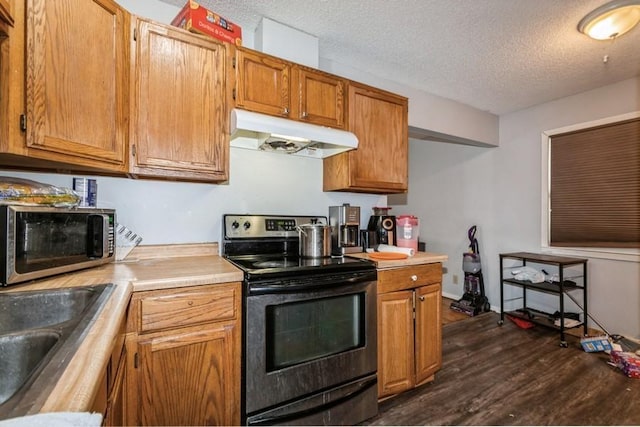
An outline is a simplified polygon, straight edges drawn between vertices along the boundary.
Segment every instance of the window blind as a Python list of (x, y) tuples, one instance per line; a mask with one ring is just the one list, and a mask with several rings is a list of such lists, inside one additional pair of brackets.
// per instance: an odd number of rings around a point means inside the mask
[(640, 248), (640, 118), (619, 122), (551, 136), (550, 145), (550, 246), (571, 247)]

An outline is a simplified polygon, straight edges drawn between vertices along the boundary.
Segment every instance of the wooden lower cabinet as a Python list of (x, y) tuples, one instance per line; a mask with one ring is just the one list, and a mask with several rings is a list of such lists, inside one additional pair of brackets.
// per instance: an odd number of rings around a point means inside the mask
[(126, 321), (123, 319), (119, 332), (115, 340), (111, 356), (95, 396), (91, 411), (101, 413), (103, 417), (102, 425), (107, 426), (122, 426), (126, 425), (126, 421), (124, 417), (124, 392), (126, 389), (125, 380), (126, 358), (126, 350), (124, 345)]
[(241, 290), (240, 283), (232, 283), (165, 290), (134, 293), (130, 310), (126, 346), (128, 355), (126, 420), (128, 425), (238, 425), (240, 421), (240, 352), (241, 330), (240, 318)]
[(103, 425), (108, 426), (123, 426), (127, 425), (125, 416), (126, 378), (126, 348), (123, 346), (121, 356), (117, 365), (113, 366), (114, 372), (112, 381), (108, 386), (108, 394), (106, 410), (104, 418)]
[(440, 263), (378, 270), (378, 394), (379, 400), (405, 391), (432, 380), (442, 363), (441, 324), (441, 282), (442, 272)]
[(413, 290), (401, 291), (378, 295), (378, 394), (379, 398), (395, 394), (412, 388), (415, 384), (414, 375), (414, 336), (413, 313)]
[(414, 291), (416, 296), (415, 311), (415, 364), (416, 386), (432, 380), (435, 373), (439, 370), (442, 365), (442, 322), (441, 303), (442, 297), (441, 284), (439, 283), (418, 288)]

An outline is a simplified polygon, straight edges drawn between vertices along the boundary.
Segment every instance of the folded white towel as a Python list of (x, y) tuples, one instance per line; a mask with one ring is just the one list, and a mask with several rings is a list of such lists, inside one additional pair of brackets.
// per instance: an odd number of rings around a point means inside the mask
[[(582, 323), (581, 321), (569, 318), (565, 318), (564, 321), (564, 327), (567, 328), (572, 328), (581, 325)], [(559, 318), (554, 321), (555, 326), (560, 327), (561, 323), (561, 319)]]
[(43, 413), (8, 419), (0, 421), (0, 427), (97, 427), (101, 426), (103, 416), (99, 413), (77, 412), (55, 412), (53, 413)]
[(407, 255), (410, 257), (414, 256), (415, 252), (413, 248), (399, 247), (392, 245), (381, 244), (376, 247), (377, 252), (389, 252), (402, 253)]

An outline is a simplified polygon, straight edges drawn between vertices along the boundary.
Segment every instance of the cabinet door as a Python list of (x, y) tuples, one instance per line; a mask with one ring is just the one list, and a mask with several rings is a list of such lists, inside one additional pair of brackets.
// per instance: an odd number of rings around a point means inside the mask
[(235, 99), (237, 107), (252, 111), (287, 118), (291, 116), (290, 84), (291, 72), (291, 64), (281, 59), (254, 51), (238, 48), (236, 52), (236, 65), (237, 69), (236, 76), (237, 85)]
[(26, 121), (28, 155), (33, 157), (114, 171), (126, 171), (128, 71), (129, 51), (128, 39), (129, 14), (112, 0), (27, 0)]
[(135, 46), (135, 81), (133, 90), (131, 138), (131, 172), (136, 175), (207, 181), (225, 181), (228, 177), (228, 118), (225, 87), (226, 53), (224, 44), (171, 27), (138, 19)]
[[(22, 80), (14, 81), (13, 79), (21, 76), (21, 72), (13, 72), (10, 70), (17, 68), (13, 63), (10, 67), (11, 57), (11, 45), (17, 37), (13, 36), (11, 40), (9, 38), (10, 29), (6, 22), (2, 23), (4, 18), (0, 18), (0, 154), (1, 159), (3, 154), (11, 151), (11, 142), (20, 146), (18, 138), (11, 135), (10, 130), (19, 135), (15, 125), (18, 121), (19, 114), (13, 115), (9, 112), (13, 109), (21, 113), (23, 110), (22, 106), (16, 106), (16, 100), (24, 103), (24, 95), (22, 92), (19, 97), (11, 93), (18, 89), (22, 86)], [(16, 53), (12, 54), (15, 58)], [(13, 31), (19, 31), (19, 28)], [(10, 125), (11, 121), (14, 125)]]
[(112, 369), (115, 370), (112, 383), (108, 387), (109, 393), (107, 403), (106, 412), (103, 423), (104, 426), (123, 426), (127, 425), (125, 414), (126, 378), (126, 350), (123, 348), (122, 354), (115, 366), (112, 365)]
[(415, 342), (416, 384), (418, 385), (430, 379), (442, 365), (442, 350), (441, 326), (442, 322), (441, 303), (442, 296), (440, 283), (421, 287), (416, 289), (415, 325)]
[(13, 26), (14, 21), (11, 12), (11, 3), (7, 0), (0, 0), (0, 38), (6, 36), (8, 31), (8, 26)]
[(235, 323), (217, 323), (181, 331), (172, 331), (139, 341), (137, 375), (139, 383), (139, 399), (140, 423), (144, 425), (238, 425), (240, 420), (238, 407), (239, 397), (239, 372), (235, 362), (240, 356), (237, 351)]
[(413, 303), (413, 291), (399, 291), (379, 295), (377, 300), (378, 318), (378, 397), (380, 398), (398, 393), (414, 387), (414, 336)]
[(108, 374), (105, 372), (101, 379), (95, 395), (94, 400), (91, 406), (90, 411), (91, 412), (99, 413), (103, 415), (107, 412), (108, 388), (108, 379), (107, 381)]
[(344, 79), (321, 72), (301, 67), (298, 67), (294, 73), (296, 83), (292, 86), (296, 87), (296, 92), (292, 94), (292, 98), (299, 100), (295, 114), (296, 119), (319, 125), (342, 129), (345, 127), (345, 88), (346, 84)]
[(324, 191), (352, 191), (376, 193), (404, 193), (408, 187), (408, 106), (407, 99), (393, 94), (350, 82), (348, 93), (348, 129), (356, 135), (359, 141), (357, 149), (324, 159), (324, 168), (323, 181)]

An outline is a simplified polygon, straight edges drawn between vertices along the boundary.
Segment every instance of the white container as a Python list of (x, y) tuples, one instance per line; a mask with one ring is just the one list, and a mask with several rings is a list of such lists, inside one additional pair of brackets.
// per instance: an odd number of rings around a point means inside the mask
[(81, 199), (80, 203), (80, 207), (97, 207), (97, 182), (95, 179), (81, 178), (73, 178), (73, 190), (79, 195)]
[(396, 234), (397, 232), (396, 242), (398, 247), (410, 248), (417, 252), (418, 250), (419, 226), (419, 219), (412, 215), (401, 215), (396, 218)]

